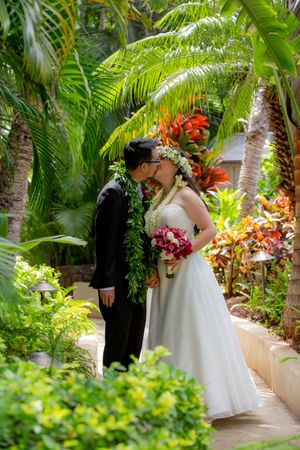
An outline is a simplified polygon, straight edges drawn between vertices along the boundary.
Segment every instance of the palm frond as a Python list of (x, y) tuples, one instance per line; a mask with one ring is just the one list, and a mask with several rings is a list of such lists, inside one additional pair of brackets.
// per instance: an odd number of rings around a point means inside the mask
[[(207, 91), (208, 86), (218, 85), (218, 81), (230, 78), (235, 79), (246, 74), (248, 70), (247, 66), (241, 64), (225, 63), (221, 63), (219, 64), (210, 64), (198, 66), (185, 70), (181, 70), (171, 75), (164, 80), (158, 88), (158, 89), (151, 94), (151, 100), (156, 108), (163, 107), (170, 109), (171, 115), (176, 109), (184, 112), (187, 108), (189, 104), (188, 99), (199, 96)], [(176, 106), (172, 100), (176, 97)]]
[(152, 103), (148, 102), (147, 104), (142, 107), (136, 112), (124, 123), (115, 129), (105, 144), (100, 150), (100, 154), (103, 155), (109, 154), (110, 159), (113, 160), (116, 158), (121, 156), (125, 145), (128, 141), (136, 137), (145, 136), (149, 131), (152, 125), (153, 127), (156, 118), (157, 120), (157, 115), (153, 107)]
[(87, 242), (81, 239), (71, 236), (58, 235), (56, 236), (49, 236), (36, 239), (19, 244), (19, 245), (23, 251), (28, 251), (37, 246), (45, 242), (49, 242), (53, 243), (64, 244), (83, 246), (84, 246), (88, 243)]
[(2, 281), (1, 278), (8, 279), (12, 276), (14, 268), (16, 261), (16, 255), (23, 252), (25, 250), (21, 246), (10, 241), (3, 237), (0, 237), (0, 281)]
[(127, 32), (128, 34), (127, 22), (129, 10), (129, 1), (127, 0), (106, 0), (106, 2), (110, 7), (112, 11), (115, 18), (118, 29), (118, 31), (119, 39), (122, 45), (125, 46), (127, 41)]
[[(222, 11), (231, 13), (233, 9), (241, 5), (251, 20), (264, 43), (272, 59), (281, 71), (286, 71), (293, 76), (297, 76), (297, 72), (293, 57), (293, 49), (288, 40), (291, 36), (292, 29), (287, 24), (287, 20), (285, 23), (281, 23), (277, 18), (277, 14), (265, 0), (227, 0)], [(295, 25), (290, 21), (290, 26), (294, 27)]]
[(238, 41), (232, 39), (221, 48), (205, 48), (192, 46), (188, 47), (182, 47), (178, 41), (177, 48), (172, 48), (167, 51), (156, 47), (143, 50), (139, 52), (129, 50), (121, 56), (116, 64), (111, 69), (116, 81), (111, 78), (111, 82), (110, 89), (113, 94), (115, 105), (123, 105), (127, 104), (128, 100), (134, 105), (140, 105), (147, 100), (148, 96), (152, 92), (169, 76), (177, 72), (181, 69), (189, 69), (195, 66), (204, 65), (209, 62), (217, 64), (232, 60), (234, 54), (234, 59), (247, 64), (250, 54), (248, 47), (243, 45)]
[(119, 102), (126, 101), (128, 97), (132, 103), (138, 99), (140, 103), (144, 102), (150, 93), (165, 79), (170, 75), (181, 69), (187, 69), (199, 64), (204, 64), (208, 58), (207, 52), (200, 48), (196, 48), (192, 50), (180, 48), (174, 49), (167, 52), (162, 52), (157, 48), (148, 50), (138, 57), (138, 59), (134, 59), (132, 69), (124, 78), (124, 82), (121, 95)]
[(84, 72), (81, 66), (78, 54), (75, 49), (70, 55), (66, 64), (62, 69), (57, 99), (58, 112), (61, 118), (61, 123), (65, 130), (69, 153), (70, 167), (75, 174), (76, 169), (83, 166), (82, 152), (82, 144), (84, 139), (86, 122), (92, 105), (91, 94), (88, 81)]
[(8, 10), (6, 5), (5, 2), (1, 2), (0, 5), (0, 22), (1, 26), (0, 27), (2, 31), (2, 39), (5, 40), (8, 34), (10, 26), (10, 18)]
[(206, 1), (202, 1), (196, 2), (187, 2), (180, 5), (174, 8), (166, 14), (157, 22), (156, 21), (155, 27), (165, 30), (177, 30), (189, 23), (194, 22), (204, 17), (211, 15), (215, 12), (213, 7), (212, 2)]
[(178, 31), (177, 36), (184, 41), (189, 40), (190, 43), (192, 37), (195, 42), (201, 43), (205, 42), (218, 41), (219, 37), (226, 35), (227, 40), (231, 36), (235, 36), (240, 33), (236, 31), (236, 21), (234, 15), (226, 18), (218, 15), (214, 16), (202, 18), (187, 25)]
[(239, 80), (227, 96), (227, 103), (224, 114), (221, 121), (215, 141), (214, 147), (220, 150), (223, 146), (224, 140), (229, 139), (233, 134), (239, 119), (246, 119), (249, 115), (251, 104), (251, 100), (257, 81), (252, 72), (250, 71), (247, 76)]
[(34, 81), (46, 84), (51, 83), (55, 78), (62, 62), (65, 60), (73, 43), (76, 9), (74, 0), (67, 2), (64, 0), (56, 0), (54, 5), (52, 0), (40, 0), (34, 3), (24, 0), (20, 0), (17, 4), (12, 0), (6, 1), (6, 9), (10, 18), (10, 22), (5, 21), (5, 13), (2, 18), (6, 27), (6, 40), (17, 39), (22, 42), (20, 47), (23, 54), (25, 67), (27, 72)]
[[(139, 70), (136, 74), (133, 69), (131, 74), (127, 76), (125, 82), (123, 89), (123, 96), (127, 97), (127, 92), (131, 100), (138, 98), (143, 101), (149, 93), (153, 92), (157, 87), (161, 81), (168, 84), (170, 79), (180, 72), (180, 77), (183, 72), (185, 72), (187, 80), (190, 76), (189, 69), (192, 74), (193, 68), (216, 65), (216, 72), (219, 72), (218, 64), (225, 64), (228, 60), (232, 60), (232, 47), (225, 46), (221, 49), (215, 48), (208, 48), (204, 49), (200, 47), (180, 48), (164, 53), (157, 62), (152, 64), (145, 56), (144, 63), (138, 64)], [(236, 52), (236, 59), (239, 59), (241, 64), (247, 64), (248, 56), (242, 53), (238, 56)]]
[(15, 85), (6, 83), (7, 78), (0, 79), (0, 104), (8, 106), (18, 113), (21, 114), (24, 119), (27, 117), (28, 121), (31, 117), (33, 121), (37, 118), (42, 116), (39, 110), (35, 108), (31, 105), (27, 103), (25, 99), (20, 96), (16, 88), (15, 90)]
[(210, 89), (225, 80), (233, 80), (232, 83), (237, 82), (238, 79), (246, 76), (249, 66), (237, 64), (221, 63), (215, 64), (198, 66), (176, 72), (165, 78), (158, 88), (150, 93), (148, 98), (146, 104), (135, 113), (123, 124), (116, 128), (105, 145), (100, 150), (101, 155), (108, 152), (112, 159), (121, 155), (123, 148), (127, 141), (138, 136), (145, 136), (158, 120), (165, 116), (166, 110), (170, 115), (175, 115), (179, 111), (184, 113), (190, 109), (191, 100), (199, 97), (207, 92), (208, 88)]
[(63, 143), (57, 130), (46, 122), (32, 123), (31, 121), (30, 126), (30, 130), (33, 142), (33, 155), (32, 178), (29, 187), (29, 202), (32, 209), (43, 212), (47, 207), (53, 193), (53, 187), (57, 185), (58, 181), (62, 176), (65, 170), (61, 160), (60, 152), (59, 150), (63, 147)]
[[(2, 121), (1, 125), (3, 140), (7, 137), (16, 114), (21, 116), (28, 126), (32, 137), (34, 150), (34, 156), (33, 175), (29, 192), (31, 202), (38, 208), (42, 209), (51, 194), (54, 181), (59, 172), (60, 164), (58, 156), (58, 151), (59, 133), (54, 131), (56, 127), (50, 127), (46, 119), (45, 115), (36, 108), (29, 104), (20, 96), (13, 83), (1, 85), (0, 94), (0, 102), (2, 109), (6, 108), (11, 111), (11, 117), (7, 116), (6, 122)], [(3, 162), (7, 168), (10, 163), (9, 159), (10, 153), (8, 148), (4, 146), (6, 153), (2, 152), (3, 158)], [(8, 128), (4, 134), (4, 127)]]
[(77, 208), (71, 209), (63, 209), (63, 207), (60, 207), (54, 210), (54, 216), (56, 220), (59, 224), (63, 233), (74, 236), (77, 236), (85, 240), (90, 234), (94, 217), (94, 211), (95, 207), (94, 203), (87, 203), (83, 204)]

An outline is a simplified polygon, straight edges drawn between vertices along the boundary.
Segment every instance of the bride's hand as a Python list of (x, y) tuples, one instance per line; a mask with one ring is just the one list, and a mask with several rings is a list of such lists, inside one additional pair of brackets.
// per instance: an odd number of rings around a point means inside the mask
[(175, 269), (175, 267), (179, 266), (181, 263), (183, 259), (183, 258), (178, 259), (174, 258), (174, 259), (166, 261), (165, 263), (172, 269)]
[(158, 272), (156, 268), (155, 271), (148, 277), (147, 282), (147, 287), (150, 288), (155, 288), (159, 286), (160, 284), (160, 282)]

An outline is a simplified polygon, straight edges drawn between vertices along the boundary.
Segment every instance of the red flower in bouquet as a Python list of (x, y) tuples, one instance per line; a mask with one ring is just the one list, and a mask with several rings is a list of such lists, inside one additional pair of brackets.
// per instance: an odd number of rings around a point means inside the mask
[[(182, 229), (170, 227), (164, 225), (150, 235), (152, 245), (159, 253), (160, 258), (164, 261), (167, 261), (175, 259), (178, 260), (182, 257), (186, 257), (192, 253), (191, 241), (186, 238), (186, 232)], [(167, 278), (173, 278), (174, 274), (169, 267), (169, 271), (167, 271)]]

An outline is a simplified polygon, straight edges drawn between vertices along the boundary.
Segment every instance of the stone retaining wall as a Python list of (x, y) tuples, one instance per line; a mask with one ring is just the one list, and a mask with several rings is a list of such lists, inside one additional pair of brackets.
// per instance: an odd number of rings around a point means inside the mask
[[(276, 336), (269, 333), (267, 329), (261, 326), (244, 319), (239, 318), (232, 316), (234, 326), (238, 336), (242, 351), (249, 367), (258, 373), (264, 379), (275, 394), (300, 418), (300, 355), (293, 350), (288, 344)], [(285, 362), (280, 362), (285, 358), (291, 358)]]

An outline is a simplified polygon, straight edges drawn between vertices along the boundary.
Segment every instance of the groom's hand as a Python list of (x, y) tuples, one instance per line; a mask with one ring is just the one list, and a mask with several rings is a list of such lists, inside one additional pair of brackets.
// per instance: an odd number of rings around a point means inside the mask
[(115, 289), (113, 288), (114, 289), (104, 290), (99, 289), (99, 294), (103, 304), (108, 307), (112, 307), (113, 304), (115, 299)]

